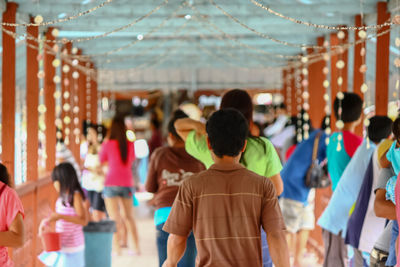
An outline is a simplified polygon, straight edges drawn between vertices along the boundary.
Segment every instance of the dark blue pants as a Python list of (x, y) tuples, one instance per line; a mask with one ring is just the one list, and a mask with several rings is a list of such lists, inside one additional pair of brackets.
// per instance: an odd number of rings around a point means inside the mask
[[(178, 264), (178, 267), (195, 267), (195, 261), (197, 253), (195, 242), (195, 239), (193, 233), (191, 233), (188, 238), (187, 241), (186, 249), (184, 255)], [(164, 223), (163, 223), (156, 226), (157, 234), (157, 244), (159, 260), (159, 266), (161, 267), (167, 257), (167, 243), (169, 235), (170, 234), (162, 230)]]
[(262, 250), (262, 255), (263, 267), (272, 267), (273, 265), (272, 260), (269, 253), (269, 247), (267, 242), (266, 235), (265, 231), (261, 228), (261, 232)]

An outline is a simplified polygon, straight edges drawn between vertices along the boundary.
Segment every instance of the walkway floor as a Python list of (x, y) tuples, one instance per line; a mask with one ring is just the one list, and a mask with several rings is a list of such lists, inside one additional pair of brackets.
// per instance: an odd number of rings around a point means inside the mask
[[(112, 267), (158, 267), (158, 260), (156, 244), (155, 239), (156, 234), (155, 229), (153, 222), (153, 215), (150, 209), (146, 204), (148, 196), (144, 195), (145, 196), (139, 196), (140, 203), (139, 207), (135, 210), (137, 218), (140, 241), (142, 252), (142, 256), (134, 256), (128, 255), (127, 250), (123, 250), (122, 255), (117, 257), (113, 258), (113, 263)], [(313, 255), (309, 255), (305, 260), (303, 267), (321, 267), (321, 265), (316, 263), (317, 259)]]

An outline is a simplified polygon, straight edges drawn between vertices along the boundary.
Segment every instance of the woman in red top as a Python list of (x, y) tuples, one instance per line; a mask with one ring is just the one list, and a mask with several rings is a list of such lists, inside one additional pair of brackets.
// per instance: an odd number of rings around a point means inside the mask
[(135, 158), (134, 153), (134, 144), (128, 141), (126, 135), (126, 126), (123, 118), (114, 118), (112, 123), (108, 140), (103, 143), (100, 153), (100, 161), (104, 164), (108, 164), (108, 171), (106, 175), (105, 186), (103, 193), (105, 200), (106, 208), (110, 218), (116, 222), (117, 232), (114, 236), (113, 244), (115, 253), (120, 254), (119, 236), (122, 221), (127, 227), (129, 236), (134, 245), (135, 250), (131, 250), (131, 254), (140, 255), (139, 241), (136, 224), (133, 211), (132, 199), (133, 193), (133, 187), (132, 164)]
[(19, 247), (23, 245), (24, 228), (23, 221), (24, 212), (23, 209), (22, 204), (17, 194), (10, 186), (10, 177), (6, 168), (3, 164), (0, 163), (0, 266), (5, 267), (10, 267), (14, 266), (8, 255), (7, 247)]

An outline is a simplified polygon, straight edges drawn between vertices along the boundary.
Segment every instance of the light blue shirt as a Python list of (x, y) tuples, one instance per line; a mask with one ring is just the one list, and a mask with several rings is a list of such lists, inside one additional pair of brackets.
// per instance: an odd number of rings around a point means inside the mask
[(154, 222), (156, 226), (166, 222), (168, 218), (171, 211), (172, 207), (162, 207), (164, 208), (157, 209), (155, 212), (154, 218)]
[(336, 235), (341, 231), (345, 233), (350, 210), (357, 199), (363, 180), (366, 171), (370, 160), (376, 148), (376, 145), (370, 142), (370, 147), (367, 149), (367, 143), (365, 140), (358, 148), (353, 157), (345, 169), (330, 200), (328, 205), (319, 219), (318, 224), (324, 229)]

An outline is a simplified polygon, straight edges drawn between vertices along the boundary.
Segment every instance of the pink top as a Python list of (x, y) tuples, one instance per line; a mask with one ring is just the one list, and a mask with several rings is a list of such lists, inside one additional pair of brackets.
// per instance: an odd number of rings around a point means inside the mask
[[(0, 196), (0, 232), (8, 231), (11, 224), (14, 220), (18, 213), (21, 213), (24, 217), (24, 212), (22, 204), (16, 192), (12, 189), (4, 184), (5, 183), (0, 182), (0, 192), (4, 185), (5, 187)], [(5, 247), (0, 247), (0, 266), (5, 267), (10, 267), (14, 265), (8, 255), (7, 248)]]
[[(80, 225), (65, 221), (66, 220), (58, 220), (56, 223), (56, 232), (61, 233), (61, 246), (63, 250), (68, 249), (75, 248), (79, 249), (84, 247), (84, 235), (82, 226)], [(63, 206), (61, 198), (59, 198), (56, 203), (56, 212), (63, 215), (73, 216), (77, 216), (75, 209), (67, 203), (65, 204), (68, 206)]]
[(109, 169), (107, 175), (106, 174), (105, 186), (133, 187), (132, 164), (135, 159), (134, 148), (134, 144), (128, 141), (128, 158), (127, 163), (124, 163), (121, 158), (118, 141), (114, 140), (110, 140), (103, 143), (99, 156), (101, 163), (108, 162), (108, 167)]

